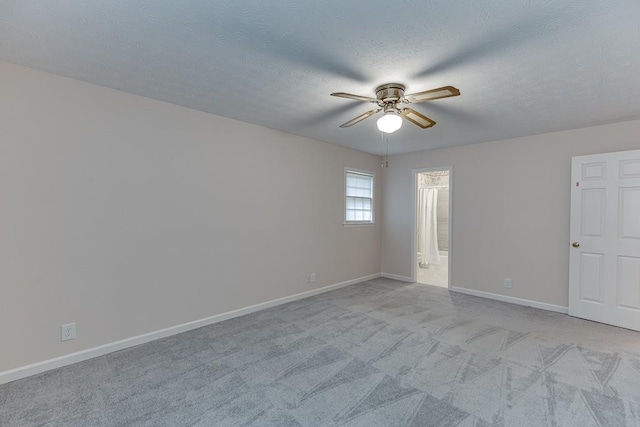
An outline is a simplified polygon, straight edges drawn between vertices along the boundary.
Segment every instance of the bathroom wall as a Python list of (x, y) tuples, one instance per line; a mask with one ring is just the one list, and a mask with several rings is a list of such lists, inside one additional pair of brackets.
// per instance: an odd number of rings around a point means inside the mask
[(438, 189), (437, 222), (438, 244), (439, 251), (448, 251), (449, 225), (449, 193), (448, 189)]

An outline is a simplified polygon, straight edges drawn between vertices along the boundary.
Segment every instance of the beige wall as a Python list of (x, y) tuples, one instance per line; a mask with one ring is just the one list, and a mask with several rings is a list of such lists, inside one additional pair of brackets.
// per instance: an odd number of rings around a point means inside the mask
[[(344, 168), (348, 166), (380, 172), (378, 157), (371, 155), (0, 62), (0, 338), (0, 372), (9, 369), (270, 300), (380, 272), (380, 226), (343, 227)], [(77, 321), (78, 339), (60, 343), (60, 324)], [(306, 285), (304, 275), (316, 272), (318, 284)]]
[[(426, 167), (453, 166), (452, 183), (452, 242), (451, 253), (453, 286), (500, 294), (563, 306), (568, 304), (570, 161), (572, 156), (640, 148), (640, 120), (495, 142), (433, 150), (392, 157), (384, 174), (383, 272), (403, 276), (411, 276), (411, 265), (414, 259), (411, 253), (412, 196), (411, 191), (412, 169)], [(513, 278), (513, 287), (510, 291), (503, 287), (503, 278)]]

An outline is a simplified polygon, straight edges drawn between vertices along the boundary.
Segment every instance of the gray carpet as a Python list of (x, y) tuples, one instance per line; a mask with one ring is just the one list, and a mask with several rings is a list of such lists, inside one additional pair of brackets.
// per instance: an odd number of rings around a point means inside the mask
[(567, 316), (454, 293), (441, 288), (377, 279), (136, 347), (0, 386), (0, 426), (329, 426), (609, 426), (640, 425), (640, 333), (576, 319)]

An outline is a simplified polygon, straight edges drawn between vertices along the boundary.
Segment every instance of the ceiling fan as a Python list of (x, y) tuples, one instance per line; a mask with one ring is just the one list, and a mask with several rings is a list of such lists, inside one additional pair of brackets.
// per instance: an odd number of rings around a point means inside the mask
[(404, 94), (405, 86), (398, 83), (388, 83), (375, 88), (376, 98), (351, 94), (342, 92), (332, 93), (331, 96), (347, 98), (376, 104), (377, 108), (368, 111), (340, 125), (341, 128), (347, 128), (383, 110), (385, 115), (378, 119), (377, 124), (379, 130), (386, 133), (393, 133), (401, 127), (403, 118), (424, 129), (434, 126), (436, 122), (413, 109), (408, 107), (402, 107), (401, 104), (412, 104), (461, 95), (460, 91), (452, 86), (446, 86), (408, 95)]

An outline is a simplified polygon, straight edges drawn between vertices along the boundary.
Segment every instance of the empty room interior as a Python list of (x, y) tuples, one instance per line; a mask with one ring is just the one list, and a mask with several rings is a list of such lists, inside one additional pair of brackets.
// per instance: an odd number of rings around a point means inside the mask
[(204, 2), (0, 0), (0, 426), (640, 426), (640, 6), (638, 1), (452, 1), (260, 2), (247, 0)]

